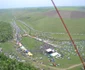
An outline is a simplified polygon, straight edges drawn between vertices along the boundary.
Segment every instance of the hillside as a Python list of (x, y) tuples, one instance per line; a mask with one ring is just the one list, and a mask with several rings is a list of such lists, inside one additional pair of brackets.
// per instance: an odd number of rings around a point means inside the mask
[[(35, 34), (40, 35), (48, 35), (48, 34), (52, 37), (56, 38), (57, 39), (65, 40), (69, 40), (69, 39), (65, 30), (57, 14), (54, 9), (50, 9), (52, 10), (46, 10), (43, 12), (39, 11), (35, 12), (29, 12), (29, 9), (27, 14), (27, 12), (23, 15), (19, 15), (19, 13), (16, 17), (15, 15), (16, 19), (16, 21), (22, 25), (24, 24), (20, 22), (24, 22), (26, 24), (28, 24), (26, 25), (32, 28), (30, 29), (34, 29), (30, 31), (32, 32), (30, 33), (35, 32)], [(80, 10), (60, 10), (60, 12), (69, 30), (75, 41), (76, 40), (84, 40), (85, 38), (85, 28), (84, 30), (85, 23), (84, 25), (85, 19), (85, 12)]]
[[(8, 30), (3, 28), (6, 28), (5, 24), (0, 28), (4, 30), (0, 34), (4, 34), (3, 36), (7, 39), (3, 44), (1, 41), (0, 46), (0, 48), (2, 48), (4, 53), (5, 53), (9, 56), (14, 56), (14, 59), (16, 59), (16, 60), (12, 60), (12, 63), (10, 60), (10, 65), (9, 65), (9, 61), (8, 64), (6, 60), (6, 65), (7, 65), (11, 66), (13, 61), (15, 65), (12, 65), (16, 68), (25, 68), (24, 66), (30, 70), (28, 66), (31, 64), (33, 65), (33, 68), (38, 68), (42, 70), (44, 69), (47, 70), (80, 70), (82, 66), (79, 58), (75, 51), (75, 50), (67, 34), (67, 33), (64, 28), (58, 16), (53, 7), (49, 8), (48, 7), (46, 8), (42, 7), (44, 8), (25, 8), (19, 9), (21, 8), (15, 9), (5, 10), (1, 10), (0, 15), (1, 15), (0, 18), (1, 22), (5, 23), (9, 23), (12, 25), (12, 29), (10, 29)], [(67, 7), (69, 8), (59, 8), (59, 10), (71, 34), (73, 39), (75, 40), (75, 44), (76, 44), (79, 51), (84, 61), (85, 59), (85, 45), (85, 12), (81, 10), (79, 9), (81, 8), (71, 8)], [(55, 51), (51, 53), (54, 53), (56, 52), (62, 56), (58, 57), (57, 56), (57, 55), (53, 57), (45, 51), (50, 48)], [(21, 67), (18, 62), (18, 61), (22, 61), (22, 60), (26, 62), (27, 63), (21, 63)], [(6, 37), (7, 35), (6, 36), (7, 32), (9, 34), (11, 34), (10, 36)], [(13, 31), (13, 33), (8, 32), (8, 31)], [(29, 51), (32, 55), (32, 56), (29, 55)], [(4, 65), (5, 65), (3, 61), (4, 60), (1, 60)], [(13, 38), (11, 37), (12, 34), (13, 36)], [(5, 58), (7, 59), (9, 60), (9, 58)], [(8, 25), (7, 27), (8, 29)], [(8, 39), (9, 38), (11, 39)], [(18, 64), (18, 67), (17, 66)]]
[(12, 39), (13, 37), (13, 30), (10, 24), (10, 23), (5, 22), (1, 21), (0, 22), (0, 42), (5, 42)]

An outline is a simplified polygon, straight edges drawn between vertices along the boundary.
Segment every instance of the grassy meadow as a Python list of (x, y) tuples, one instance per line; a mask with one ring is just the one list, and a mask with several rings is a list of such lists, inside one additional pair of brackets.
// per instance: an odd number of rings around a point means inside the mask
[[(48, 55), (42, 54), (44, 53), (40, 50), (40, 46), (42, 46), (45, 44), (42, 42), (40, 42), (36, 40), (29, 37), (23, 37), (21, 38), (21, 42), (26, 48), (32, 52), (34, 56), (32, 57), (27, 57), (21, 56), (23, 55), (18, 52), (16, 52), (16, 48), (14, 48), (15, 44), (14, 39), (13, 41), (9, 41), (4, 43), (0, 43), (0, 47), (4, 49), (3, 50), (4, 52), (13, 53), (20, 57), (22, 59), (26, 60), (26, 61), (31, 63), (36, 66), (39, 66), (41, 68), (45, 68), (47, 70), (51, 69), (52, 70), (62, 70), (60, 69), (64, 70), (64, 69), (66, 70), (81, 70), (79, 69), (83, 66), (80, 65), (76, 67), (71, 68), (71, 69), (69, 67), (74, 65), (79, 64), (81, 63), (79, 58), (75, 52), (75, 50), (72, 45), (70, 41), (69, 42), (69, 38), (66, 31), (65, 30), (59, 18), (55, 17), (56, 15), (55, 13), (55, 15), (51, 17), (44, 15), (44, 13), (46, 13), (50, 11), (54, 11), (55, 9), (53, 7), (49, 8), (50, 7), (44, 8), (44, 7), (42, 8), (30, 8), (18, 9), (2, 10), (0, 12), (0, 21), (11, 22), (13, 23), (12, 19), (14, 20), (20, 29), (20, 34), (23, 35), (25, 33), (29, 34), (29, 33), (34, 36), (39, 37), (43, 39), (46, 39), (52, 41), (52, 43), (57, 44), (58, 46), (57, 48), (53, 48), (60, 53), (62, 53), (63, 56), (64, 54), (63, 58), (55, 58), (54, 56), (55, 63), (59, 65), (59, 66), (54, 67), (52, 64), (52, 62), (49, 62), (49, 58), (50, 59)], [(81, 54), (84, 59), (85, 55), (83, 54), (85, 54), (84, 49), (85, 51), (85, 25), (84, 21), (85, 23), (85, 18), (76, 18), (72, 19), (68, 18), (64, 18), (64, 20), (72, 36), (75, 41), (75, 43), (76, 43), (80, 53), (81, 53)], [(80, 7), (79, 8), (77, 7), (73, 7), (75, 8), (71, 7), (70, 8), (68, 7), (59, 7), (59, 10), (72, 11), (82, 11)], [(37, 61), (35, 61), (31, 60), (33, 59)], [(70, 60), (67, 58), (70, 57)], [(42, 60), (40, 59), (42, 56)], [(42, 65), (41, 63), (42, 61)], [(57, 69), (58, 67), (59, 69)], [(68, 67), (69, 69), (67, 69)]]

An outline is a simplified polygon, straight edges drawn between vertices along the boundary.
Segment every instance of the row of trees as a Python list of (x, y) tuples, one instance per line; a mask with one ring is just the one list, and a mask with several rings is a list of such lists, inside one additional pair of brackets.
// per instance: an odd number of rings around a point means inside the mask
[(33, 66), (32, 65), (20, 62), (19, 62), (15, 60), (10, 59), (7, 57), (2, 53), (0, 53), (0, 70), (39, 70), (37, 69)]
[(4, 42), (13, 38), (13, 31), (10, 23), (5, 22), (1, 21), (0, 22), (0, 42)]

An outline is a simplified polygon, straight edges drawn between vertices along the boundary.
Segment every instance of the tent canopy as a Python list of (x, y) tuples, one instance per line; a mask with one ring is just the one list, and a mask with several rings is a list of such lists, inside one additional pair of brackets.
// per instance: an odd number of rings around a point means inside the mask
[(61, 55), (57, 52), (55, 52), (49, 55), (53, 56), (59, 56)]
[(51, 52), (52, 51), (53, 53), (54, 49), (53, 51), (50, 47), (49, 49), (46, 49), (46, 52)]
[(20, 48), (25, 51), (28, 50), (23, 46), (20, 47)]
[(29, 57), (30, 56), (32, 56), (34, 55), (30, 52), (28, 52)]

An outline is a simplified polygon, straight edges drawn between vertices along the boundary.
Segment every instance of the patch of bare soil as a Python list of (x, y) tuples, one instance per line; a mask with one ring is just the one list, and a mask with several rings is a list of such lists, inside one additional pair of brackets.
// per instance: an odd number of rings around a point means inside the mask
[[(60, 13), (63, 18), (68, 18), (72, 19), (73, 18), (85, 18), (85, 12), (79, 11), (71, 11), (59, 10)], [(59, 18), (57, 13), (55, 12), (57, 11), (52, 10), (54, 11), (49, 11), (42, 14), (49, 17), (55, 17)]]

